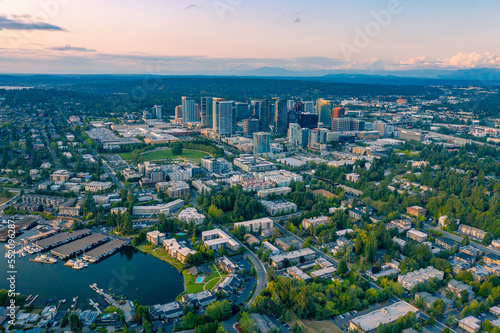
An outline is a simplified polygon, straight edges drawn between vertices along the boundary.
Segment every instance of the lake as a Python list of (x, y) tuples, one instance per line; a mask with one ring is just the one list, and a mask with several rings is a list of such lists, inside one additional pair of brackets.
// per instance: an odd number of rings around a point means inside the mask
[[(66, 266), (60, 260), (55, 264), (47, 264), (32, 262), (28, 258), (33, 258), (37, 255), (16, 258), (16, 265), (17, 272), (16, 281), (16, 291), (24, 295), (40, 295), (33, 305), (37, 307), (43, 307), (47, 299), (68, 300), (62, 309), (69, 308), (73, 297), (78, 296), (79, 300), (77, 308), (89, 309), (88, 300), (96, 301), (105, 306), (104, 299), (88, 286), (94, 283), (106, 292), (113, 295), (121, 295), (133, 301), (137, 300), (143, 305), (151, 305), (172, 302), (184, 289), (184, 283), (183, 276), (171, 265), (151, 255), (139, 251), (132, 247), (128, 246), (109, 257), (97, 263), (78, 271)], [(8, 289), (8, 283), (4, 276), (7, 271), (7, 260), (5, 256), (6, 247), (0, 243), (0, 285), (0, 289)], [(37, 233), (31, 230), (19, 236), (18, 239)]]

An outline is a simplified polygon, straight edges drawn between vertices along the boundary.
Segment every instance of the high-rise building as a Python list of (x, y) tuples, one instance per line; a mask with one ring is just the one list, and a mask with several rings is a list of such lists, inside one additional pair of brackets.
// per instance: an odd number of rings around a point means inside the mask
[(160, 119), (162, 118), (162, 106), (160, 105), (155, 105), (153, 108), (152, 112), (153, 118)]
[(216, 133), (220, 135), (229, 136), (233, 134), (233, 113), (234, 101), (219, 101), (218, 99), (214, 99), (213, 104), (213, 129)]
[(201, 121), (201, 126), (205, 128), (208, 127), (213, 127), (213, 98), (211, 97), (202, 97), (201, 100), (201, 107), (200, 111)]
[(365, 121), (357, 119), (351, 119), (351, 131), (365, 131)]
[(326, 127), (330, 127), (331, 125), (332, 105), (331, 101), (323, 99), (318, 99), (316, 105), (317, 112), (319, 116), (319, 122), (324, 123), (322, 124)]
[(376, 121), (374, 122), (375, 130), (379, 132), (380, 137), (386, 137), (386, 130), (387, 124), (384, 122), (380, 121)]
[(292, 110), (295, 103), (295, 101), (293, 100), (287, 100), (287, 110), (290, 111)]
[(261, 102), (256, 100), (252, 100), (250, 106), (250, 116), (256, 119), (260, 119), (260, 112)]
[(200, 104), (195, 104), (195, 120), (197, 121), (201, 120), (200, 108)]
[(305, 112), (314, 113), (314, 102), (312, 101), (305, 101), (303, 102), (304, 104), (304, 110)]
[(298, 101), (294, 103), (292, 110), (298, 112), (304, 112), (305, 110), (305, 104), (303, 103), (304, 102)]
[(340, 118), (345, 117), (345, 108), (341, 107), (335, 107), (333, 110), (332, 118)]
[(275, 103), (274, 124), (274, 132), (281, 135), (285, 134), (287, 130), (288, 122), (288, 110), (287, 101), (282, 99), (278, 99)]
[(175, 119), (182, 119), (182, 105), (180, 105), (175, 108)]
[(316, 144), (323, 144), (327, 142), (327, 136), (329, 132), (329, 130), (324, 128), (316, 128), (318, 129), (313, 129), (309, 131), (309, 135), (308, 146), (312, 147)]
[(354, 131), (364, 131), (365, 129), (365, 122), (362, 120), (350, 118), (333, 118), (332, 121), (332, 125), (331, 129), (333, 132)]
[(311, 129), (319, 127), (318, 126), (318, 114), (307, 112), (303, 112), (305, 113), (299, 113), (298, 116), (298, 123), (301, 127), (302, 128), (307, 128)]
[(248, 103), (244, 103), (238, 102), (236, 103), (235, 104), (235, 121), (239, 121), (245, 119), (249, 117), (249, 107)]
[(261, 154), (270, 153), (271, 151), (270, 145), (271, 139), (271, 133), (265, 132), (258, 132), (253, 134), (254, 154)]
[(259, 132), (259, 121), (258, 119), (248, 118), (250, 119), (245, 119), (243, 122), (243, 130), (246, 136), (250, 136), (253, 137), (253, 133)]
[(302, 128), (301, 131), (301, 135), (300, 139), (299, 144), (302, 148), (306, 148), (308, 146), (309, 130), (310, 132), (309, 128)]
[(271, 131), (272, 128), (274, 128), (275, 103), (273, 101), (269, 100), (264, 100), (260, 102), (260, 114), (259, 112), (260, 130), (262, 131)]
[(289, 125), (287, 138), (289, 143), (295, 145), (299, 145), (301, 140), (302, 132), (301, 126), (295, 123), (292, 123)]
[(351, 119), (349, 118), (334, 118), (333, 120), (332, 118), (331, 130), (335, 132), (351, 131)]
[(194, 122), (195, 120), (195, 99), (191, 97), (182, 96), (182, 101), (183, 119), (183, 123)]

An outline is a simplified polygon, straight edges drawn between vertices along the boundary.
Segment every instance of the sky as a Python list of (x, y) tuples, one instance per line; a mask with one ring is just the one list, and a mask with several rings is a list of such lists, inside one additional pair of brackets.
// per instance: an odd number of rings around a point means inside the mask
[(500, 68), (500, 1), (430, 0), (223, 0), (0, 0), (0, 73), (34, 73), (87, 74), (93, 73), (128, 74), (225, 74), (239, 73), (265, 67), (278, 67), (293, 71), (387, 71), (433, 69)]

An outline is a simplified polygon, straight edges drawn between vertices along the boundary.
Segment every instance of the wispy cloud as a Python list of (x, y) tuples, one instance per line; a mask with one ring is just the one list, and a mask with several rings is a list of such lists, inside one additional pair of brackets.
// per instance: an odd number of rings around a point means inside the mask
[(36, 21), (29, 15), (15, 15), (10, 17), (10, 18), (5, 15), (0, 15), (0, 30), (37, 30), (66, 31), (61, 27), (44, 22)]
[(425, 56), (412, 58), (399, 62), (400, 67), (415, 69), (424, 68), (472, 68), (489, 67), (500, 68), (500, 56), (490, 52), (479, 53), (477, 52), (460, 52), (455, 55), (448, 58), (443, 58), (443, 59), (427, 57)]
[(297, 17), (294, 21), (294, 23), (300, 23), (302, 21), (300, 17)]
[(96, 52), (96, 50), (94, 49), (90, 49), (83, 47), (74, 47), (68, 44), (67, 45), (58, 47), (51, 47), (47, 48), (47, 49), (55, 51), (66, 51), (85, 52)]
[(202, 8), (200, 6), (195, 4), (192, 4), (188, 6), (183, 9), (187, 11), (188, 10), (198, 9)]

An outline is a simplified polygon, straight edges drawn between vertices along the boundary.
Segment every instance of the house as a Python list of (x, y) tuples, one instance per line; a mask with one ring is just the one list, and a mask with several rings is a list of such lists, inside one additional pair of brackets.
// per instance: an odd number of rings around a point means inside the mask
[(226, 256), (222, 256), (222, 257), (216, 259), (216, 262), (222, 270), (226, 272), (231, 274), (236, 272), (240, 270), (241, 268), (236, 264), (228, 258)]
[(218, 299), (217, 298), (214, 293), (213, 294), (210, 290), (206, 290), (204, 291), (192, 294), (187, 294), (182, 296), (182, 302), (186, 305), (193, 306), (197, 304), (202, 307), (204, 307), (216, 301)]

